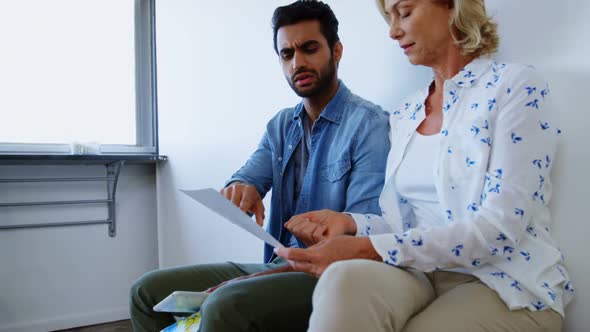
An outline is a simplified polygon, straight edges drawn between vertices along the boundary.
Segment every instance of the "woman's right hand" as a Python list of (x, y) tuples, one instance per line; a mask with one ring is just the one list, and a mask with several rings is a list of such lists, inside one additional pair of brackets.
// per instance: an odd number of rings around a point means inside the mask
[(355, 221), (350, 215), (333, 211), (332, 210), (324, 209), (325, 210), (313, 211), (294, 216), (288, 221), (284, 225), (287, 229), (308, 247), (318, 243), (323, 240), (340, 235), (355, 235), (357, 231)]

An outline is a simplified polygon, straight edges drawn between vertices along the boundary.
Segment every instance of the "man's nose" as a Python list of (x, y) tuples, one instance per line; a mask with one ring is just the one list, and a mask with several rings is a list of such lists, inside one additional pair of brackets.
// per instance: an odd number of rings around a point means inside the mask
[(292, 64), (293, 66), (293, 70), (296, 71), (301, 68), (306, 66), (306, 59), (305, 55), (300, 52), (295, 52), (293, 58)]

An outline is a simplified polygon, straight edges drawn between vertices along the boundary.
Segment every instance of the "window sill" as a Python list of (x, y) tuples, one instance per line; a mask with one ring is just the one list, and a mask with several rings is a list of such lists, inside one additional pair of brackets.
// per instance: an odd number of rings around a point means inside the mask
[(164, 162), (168, 160), (167, 156), (146, 154), (147, 155), (129, 154), (113, 154), (83, 155), (57, 154), (0, 154), (0, 165), (56, 165), (79, 164), (109, 164), (123, 160), (127, 164), (146, 164)]

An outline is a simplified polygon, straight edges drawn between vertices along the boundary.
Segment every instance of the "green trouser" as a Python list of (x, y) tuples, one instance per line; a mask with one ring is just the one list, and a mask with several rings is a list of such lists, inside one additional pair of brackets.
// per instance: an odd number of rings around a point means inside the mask
[[(255, 277), (226, 284), (213, 292), (202, 305), (201, 332), (262, 331), (306, 331), (312, 308), (311, 301), (313, 290), (317, 282), (317, 278), (299, 272), (286, 272)], [(176, 290), (191, 291), (202, 291), (228, 280), (253, 273), (276, 268), (284, 264), (281, 259), (268, 264), (245, 264), (227, 263), (200, 265), (158, 270), (147, 273), (135, 282), (130, 291), (130, 313), (134, 331), (158, 331), (176, 322), (170, 313), (157, 313), (152, 310), (153, 306)]]

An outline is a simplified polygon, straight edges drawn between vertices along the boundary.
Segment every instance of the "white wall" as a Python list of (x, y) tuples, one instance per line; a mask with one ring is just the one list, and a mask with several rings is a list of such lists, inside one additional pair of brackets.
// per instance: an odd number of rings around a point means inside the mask
[[(219, 187), (246, 159), (257, 143), (269, 118), (280, 108), (292, 105), (298, 101), (285, 82), (272, 47), (270, 18), (275, 7), (292, 1), (268, 1), (246, 2), (238, 0), (207, 2), (184, 0), (169, 0), (157, 2), (160, 132), (161, 152), (170, 156), (170, 162), (158, 170), (158, 221), (161, 266), (168, 266), (230, 260), (260, 262), (262, 255), (261, 243), (219, 219), (179, 193), (176, 188)], [(589, 149), (582, 149), (588, 136), (582, 124), (588, 123), (587, 106), (583, 97), (590, 78), (590, 48), (588, 44), (590, 4), (584, 0), (558, 2), (546, 0), (488, 0), (490, 11), (499, 22), (502, 42), (499, 58), (532, 64), (542, 71), (551, 84), (554, 98), (559, 106), (554, 115), (564, 132), (554, 174), (555, 190), (553, 206), (556, 223), (555, 232), (565, 254), (574, 279), (577, 295), (568, 312), (565, 331), (584, 331), (590, 324), (590, 318), (581, 310), (590, 306), (590, 282), (586, 276), (590, 271), (584, 257), (587, 248), (583, 236), (590, 233), (583, 209), (585, 191), (590, 185), (582, 167), (589, 163)], [(386, 25), (375, 9), (373, 0), (327, 0), (340, 20), (344, 55), (340, 68), (340, 76), (353, 91), (390, 109), (405, 95), (422, 85), (432, 75), (423, 68), (411, 67), (395, 43), (388, 39)]]
[[(33, 331), (45, 331), (68, 328), (128, 318), (128, 299), (129, 289), (134, 280), (146, 271), (157, 268), (157, 244), (155, 166), (128, 165), (122, 171), (117, 192), (117, 234), (115, 238), (108, 237), (108, 225), (83, 226), (0, 231), (0, 332)], [(37, 201), (83, 199), (105, 199), (106, 191), (104, 183), (21, 183), (17, 184), (0, 184), (0, 202)], [(0, 209), (0, 225), (11, 224), (106, 219), (106, 207), (60, 206)], [(0, 166), (0, 178), (105, 176), (105, 166)]]

